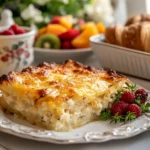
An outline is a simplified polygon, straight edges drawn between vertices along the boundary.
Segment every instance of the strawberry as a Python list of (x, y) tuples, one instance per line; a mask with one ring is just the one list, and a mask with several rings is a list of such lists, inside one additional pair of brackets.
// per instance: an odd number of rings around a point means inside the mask
[(136, 89), (135, 96), (136, 94), (136, 99), (140, 99), (141, 103), (145, 104), (144, 103), (146, 102), (148, 97), (148, 93), (143, 89), (138, 89), (137, 91)]
[(9, 30), (11, 29), (7, 30), (6, 30), (0, 33), (0, 35), (14, 35), (14, 34), (13, 30)]
[(140, 107), (136, 104), (129, 104), (127, 108), (127, 113), (131, 113), (130, 112), (135, 114), (137, 118), (139, 115), (140, 117), (141, 111)]
[(71, 41), (64, 41), (64, 43), (63, 41), (61, 45), (62, 49), (72, 49), (73, 47), (71, 43)]
[(135, 94), (132, 92), (128, 91), (124, 93), (121, 95), (121, 101), (123, 101), (127, 103), (129, 103), (133, 102), (135, 98)]
[(60, 22), (61, 17), (60, 16), (56, 16), (51, 20), (50, 24), (59, 24)]
[(25, 32), (25, 30), (21, 28), (19, 28), (16, 30), (16, 34), (24, 34)]
[(59, 38), (62, 40), (66, 40), (70, 41), (74, 39), (74, 38), (80, 34), (80, 31), (76, 29), (71, 29), (59, 35)]
[(19, 27), (17, 24), (14, 24), (9, 28), (15, 32), (13, 33), (17, 33), (17, 31)]
[(128, 104), (122, 101), (120, 101), (116, 102), (116, 103), (112, 105), (111, 110), (111, 112), (113, 116), (118, 115), (119, 115), (119, 116), (124, 114), (128, 105)]

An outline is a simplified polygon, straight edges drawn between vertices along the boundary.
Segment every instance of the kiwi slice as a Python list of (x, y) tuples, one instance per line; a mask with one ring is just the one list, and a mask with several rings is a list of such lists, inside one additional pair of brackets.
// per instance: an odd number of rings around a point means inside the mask
[(35, 43), (35, 47), (41, 48), (52, 49), (59, 49), (61, 45), (61, 43), (59, 39), (56, 35), (50, 34), (45, 34), (41, 36), (40, 36)]

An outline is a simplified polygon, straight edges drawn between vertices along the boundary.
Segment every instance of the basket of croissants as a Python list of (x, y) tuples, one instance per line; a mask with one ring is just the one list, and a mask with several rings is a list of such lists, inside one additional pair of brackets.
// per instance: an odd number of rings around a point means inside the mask
[(122, 46), (128, 48), (134, 49), (147, 52), (150, 52), (150, 15), (144, 15), (140, 14), (142, 15), (137, 15), (133, 17), (128, 19), (124, 26), (118, 25), (113, 25), (107, 28), (105, 34), (105, 41), (108, 43), (117, 45)]

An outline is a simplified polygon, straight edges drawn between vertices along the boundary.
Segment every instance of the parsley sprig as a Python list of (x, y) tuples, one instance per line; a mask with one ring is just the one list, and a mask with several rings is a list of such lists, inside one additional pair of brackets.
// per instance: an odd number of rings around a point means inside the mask
[(110, 119), (111, 118), (111, 114), (110, 110), (105, 109), (101, 112), (100, 116), (100, 120), (105, 120), (103, 121)]
[(124, 121), (125, 123), (131, 121), (135, 120), (136, 118), (136, 117), (135, 113), (131, 112), (130, 112), (125, 116), (124, 117)]
[(145, 104), (142, 104), (140, 100), (141, 99), (136, 99), (135, 102), (141, 109), (142, 113), (150, 113), (150, 103), (149, 102)]
[(123, 88), (122, 90), (118, 90), (114, 97), (114, 103), (115, 103), (120, 100), (121, 96), (125, 91)]
[(123, 119), (124, 121), (124, 118), (121, 114), (121, 116), (117, 114), (114, 116), (112, 116), (110, 123), (118, 123), (122, 121)]
[(124, 122), (125, 123), (136, 119), (136, 115), (134, 113), (130, 112), (126, 115), (120, 115), (116, 114), (115, 116), (112, 116), (111, 112), (109, 111), (111, 110), (105, 109), (101, 112), (100, 116), (100, 120), (101, 120), (105, 121), (110, 119), (111, 120), (110, 123), (115, 123)]
[(125, 88), (133, 92), (135, 92), (137, 88), (136, 84), (132, 84), (126, 83), (127, 88), (126, 86)]

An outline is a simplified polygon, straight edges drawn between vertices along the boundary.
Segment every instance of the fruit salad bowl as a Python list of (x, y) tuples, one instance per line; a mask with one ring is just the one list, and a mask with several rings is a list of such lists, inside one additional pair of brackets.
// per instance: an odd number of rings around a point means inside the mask
[(22, 29), (26, 32), (22, 33), (21, 32), (21, 30), (20, 31), (18, 30), (20, 33), (16, 34), (11, 34), (12, 30), (3, 31), (5, 32), (2, 34), (0, 34), (0, 75), (5, 74), (11, 71), (19, 71), (31, 64), (34, 58), (33, 52), (33, 48), (32, 46), (34, 41), (35, 31), (31, 30), (30, 28), (24, 27), (18, 27), (20, 28), (18, 29)]
[(50, 62), (54, 61), (59, 62), (57, 63), (62, 62), (67, 59), (71, 59), (82, 62), (83, 63), (85, 58), (86, 60), (92, 53), (90, 46), (89, 38), (93, 35), (95, 35), (99, 33), (104, 33), (105, 31), (105, 27), (103, 23), (101, 22), (96, 23), (94, 22), (86, 22), (82, 19), (77, 18), (73, 18), (73, 16), (69, 15), (65, 16), (54, 16), (50, 22), (45, 26), (44, 26), (38, 30), (34, 45), (35, 49), (35, 53), (36, 61), (39, 62), (37, 57), (40, 57), (41, 61), (45, 61)]
[(63, 62), (68, 59), (71, 59), (77, 61), (84, 62), (84, 60), (88, 59), (93, 53), (91, 49), (91, 48), (74, 49), (48, 49), (38, 48), (34, 48), (35, 60), (35, 62), (40, 63), (44, 61), (49, 62), (56, 62), (58, 63)]

